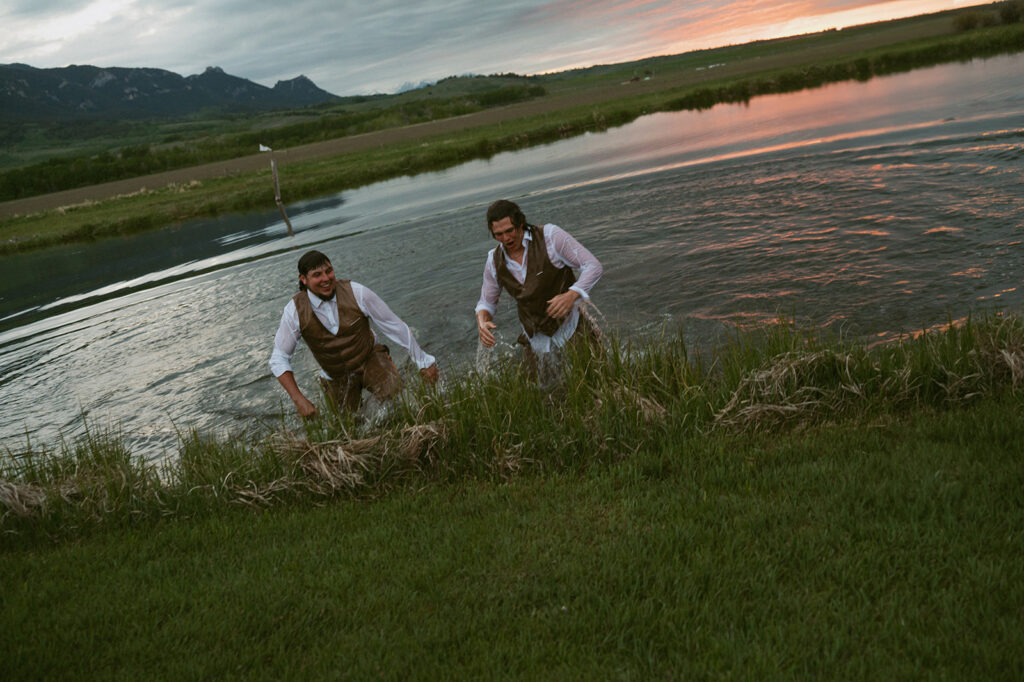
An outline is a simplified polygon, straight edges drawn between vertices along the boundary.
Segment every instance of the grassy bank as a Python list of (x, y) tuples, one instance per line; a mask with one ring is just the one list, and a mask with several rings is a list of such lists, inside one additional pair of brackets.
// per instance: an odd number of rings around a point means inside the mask
[[(472, 160), (630, 122), (647, 113), (708, 108), (720, 103), (748, 101), (759, 95), (788, 92), (832, 82), (867, 78), (945, 62), (1024, 50), (1024, 24), (1013, 24), (906, 42), (893, 46), (823, 59), (799, 66), (723, 78), (696, 85), (660, 90), (604, 102), (573, 107), (398, 144), (288, 165), (282, 172), (282, 194), (290, 202), (358, 187), (393, 177), (447, 168)], [(0, 254), (142, 231), (195, 218), (273, 208), (273, 194), (268, 170), (154, 188), (125, 196), (0, 221)]]
[(873, 348), (797, 330), (785, 322), (754, 332), (740, 334), (711, 358), (693, 357), (679, 337), (635, 347), (609, 342), (603, 353), (578, 355), (553, 393), (519, 379), (517, 363), (503, 362), (492, 372), (465, 371), (448, 377), (444, 391), (409, 392), (383, 427), (370, 427), (354, 417), (334, 414), (305, 424), (303, 433), (283, 428), (239, 438), (184, 433), (178, 457), (153, 465), (136, 460), (115, 431), (95, 432), (55, 448), (31, 444), (0, 459), (0, 499), (5, 542), (81, 537), (92, 530), (157, 522), (168, 517), (206, 515), (240, 505), (262, 508), (305, 502), (322, 503), (339, 497), (376, 498), (393, 490), (474, 480), (498, 482), (533, 473), (579, 473), (629, 458), (638, 451), (678, 452), (693, 439), (712, 438), (724, 443), (742, 434), (778, 433), (827, 423), (887, 424), (912, 409), (942, 410), (984, 399), (1014, 402), (1024, 384), (1024, 322), (1018, 317), (995, 316)]
[(189, 437), (179, 462), (157, 478), (101, 434), (63, 453), (22, 455), (3, 476), (26, 492), (21, 513), (7, 504), (0, 568), (0, 675), (5, 678), (458, 679), (648, 679), (653, 678), (1018, 679), (1024, 645), (1024, 537), (1019, 533), (1024, 508), (1023, 411), (1024, 325), (1017, 319), (990, 319), (876, 348), (815, 337), (783, 325), (741, 338), (702, 362), (675, 340), (632, 349), (612, 346), (603, 358), (579, 356), (554, 401), (504, 375), (459, 378), (444, 397), (423, 393), (410, 397), (393, 424), (367, 433), (349, 421), (318, 422), (302, 433), (268, 435), (253, 443)]

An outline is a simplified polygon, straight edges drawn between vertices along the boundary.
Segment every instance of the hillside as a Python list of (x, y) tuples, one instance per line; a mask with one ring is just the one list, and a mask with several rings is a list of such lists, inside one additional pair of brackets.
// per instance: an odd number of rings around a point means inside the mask
[(53, 121), (76, 121), (91, 119), (132, 119), (194, 116), (203, 112), (253, 112), (309, 106), (337, 99), (335, 95), (321, 89), (305, 76), (279, 82), (271, 88), (226, 73), (218, 67), (209, 67), (201, 74), (184, 77), (169, 71), (153, 68), (104, 68), (87, 65), (42, 69), (23, 64), (0, 65), (0, 119), (3, 123)]

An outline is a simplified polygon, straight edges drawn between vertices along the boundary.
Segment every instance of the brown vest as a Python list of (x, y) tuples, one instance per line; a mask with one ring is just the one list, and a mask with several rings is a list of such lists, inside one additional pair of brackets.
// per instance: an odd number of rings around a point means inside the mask
[(318, 363), (331, 378), (338, 379), (362, 369), (373, 348), (374, 338), (369, 325), (369, 320), (358, 307), (349, 280), (336, 280), (335, 289), (337, 300), (339, 327), (337, 335), (332, 334), (316, 316), (306, 291), (300, 291), (293, 298), (298, 314), (301, 336), (309, 347)]
[(528, 242), (526, 257), (526, 273), (524, 283), (520, 284), (508, 269), (504, 252), (500, 246), (494, 250), (494, 262), (498, 282), (517, 302), (518, 315), (528, 337), (532, 337), (538, 332), (551, 336), (560, 326), (562, 321), (551, 317), (546, 313), (547, 301), (556, 295), (566, 292), (577, 280), (570, 267), (555, 268), (548, 257), (542, 228), (531, 226), (532, 239)]

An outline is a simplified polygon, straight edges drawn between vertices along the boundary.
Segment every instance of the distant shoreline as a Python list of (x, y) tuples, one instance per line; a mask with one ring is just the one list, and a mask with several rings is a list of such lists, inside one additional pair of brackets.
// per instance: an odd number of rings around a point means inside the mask
[[(665, 70), (649, 80), (631, 82), (570, 79), (550, 87), (548, 96), (475, 113), (276, 150), (273, 154), (281, 171), (283, 198), (286, 204), (358, 187), (393, 177), (446, 168), (474, 159), (626, 123), (650, 112), (709, 108), (719, 103), (745, 101), (759, 95), (794, 91), (838, 81), (868, 78), (951, 61), (1024, 51), (1024, 23), (955, 32), (948, 12), (922, 18), (917, 23), (887, 22), (857, 33), (839, 31), (782, 41), (770, 55), (732, 61), (714, 70)], [(0, 203), (0, 256), (65, 244), (156, 229), (194, 219), (274, 208), (268, 155), (258, 153), (230, 160)]]

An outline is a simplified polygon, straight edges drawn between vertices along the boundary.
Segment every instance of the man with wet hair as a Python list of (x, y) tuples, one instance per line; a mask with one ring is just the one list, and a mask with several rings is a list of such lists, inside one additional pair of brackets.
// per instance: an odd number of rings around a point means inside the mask
[(305, 341), (321, 368), (320, 382), (329, 400), (336, 408), (351, 411), (359, 409), (364, 387), (379, 400), (386, 400), (396, 395), (402, 386), (402, 379), (392, 360), (387, 347), (378, 343), (370, 325), (371, 321), (391, 340), (405, 349), (419, 368), (422, 379), (432, 386), (440, 376), (434, 357), (421, 350), (408, 327), (372, 290), (354, 281), (336, 279), (333, 267), (327, 256), (315, 249), (303, 255), (298, 262), (299, 290), (284, 308), (270, 360), (270, 368), (303, 417), (316, 416), (317, 408), (299, 389), (290, 364), (300, 337)]
[[(505, 289), (516, 301), (522, 332), (518, 340), (523, 347), (531, 371), (536, 371), (538, 360), (562, 348), (574, 337), (595, 338), (596, 331), (580, 313), (578, 300), (589, 301), (589, 292), (601, 276), (604, 269), (597, 258), (563, 229), (549, 222), (542, 227), (529, 224), (519, 206), (509, 200), (498, 200), (489, 206), (486, 216), (488, 231), (499, 244), (489, 251), (485, 263), (480, 298), (475, 309), (479, 341), (486, 347), (493, 347), (497, 341), (492, 330), (498, 328), (493, 319), (501, 289)], [(579, 278), (574, 274), (573, 269), (579, 270)]]

